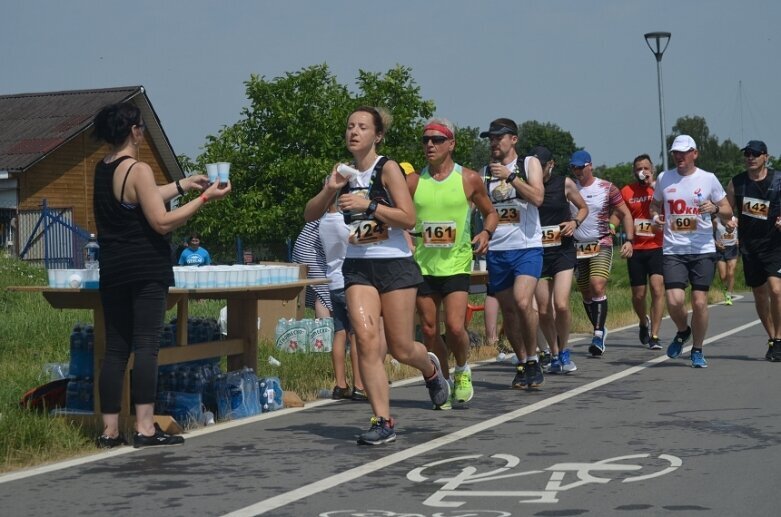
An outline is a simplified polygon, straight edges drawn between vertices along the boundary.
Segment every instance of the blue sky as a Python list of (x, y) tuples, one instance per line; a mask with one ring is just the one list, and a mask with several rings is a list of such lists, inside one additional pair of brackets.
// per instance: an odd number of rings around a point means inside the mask
[(659, 157), (660, 147), (656, 63), (642, 36), (647, 31), (669, 31), (673, 36), (662, 62), (667, 133), (680, 115), (701, 115), (720, 141), (729, 138), (742, 146), (748, 139), (765, 139), (772, 155), (780, 155), (781, 105), (778, 97), (781, 2), (768, 0), (549, 0), (541, 1), (388, 0), (384, 1), (316, 0), (255, 1), (139, 0), (130, 3), (111, 0), (4, 0), (0, 46), (3, 50), (0, 94), (144, 85), (176, 152), (196, 157), (207, 136), (236, 121), (245, 105), (244, 82), (254, 73), (270, 79), (315, 64), (326, 63), (341, 82), (352, 86), (359, 69), (381, 73), (398, 64), (410, 67), (423, 97), (435, 101), (438, 113), (460, 126), (486, 127), (496, 117), (553, 122), (572, 133), (578, 145), (590, 151), (596, 164), (614, 165), (644, 152)]

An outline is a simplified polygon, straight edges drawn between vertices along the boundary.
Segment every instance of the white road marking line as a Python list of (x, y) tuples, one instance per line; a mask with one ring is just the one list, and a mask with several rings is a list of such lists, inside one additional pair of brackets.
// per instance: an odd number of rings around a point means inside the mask
[[(262, 501), (226, 514), (222, 517), (249, 517), (263, 514), (305, 498), (417, 456), (521, 417), (549, 407), (640, 372), (658, 363), (670, 360), (665, 354), (654, 358), (640, 365), (631, 367), (622, 371), (505, 414), (490, 419), (382, 458)], [(737, 333), (760, 323), (759, 319), (704, 340), (705, 345)]]
[[(0, 476), (0, 484), (10, 482), (65, 469), (102, 460), (106, 458), (136, 452), (137, 450), (131, 447), (122, 447), (115, 450), (101, 452), (83, 457), (31, 468)], [(250, 424), (259, 421), (279, 417), (296, 412), (338, 402), (337, 400), (324, 399), (307, 403), (304, 407), (296, 408), (289, 408), (229, 422), (221, 422), (220, 425), (207, 427), (186, 433), (186, 438), (192, 438), (231, 428)], [(403, 386), (422, 381), (417, 376), (393, 382), (392, 387)], [(636, 327), (635, 323), (612, 330), (615, 332), (619, 332)], [(495, 358), (473, 364), (473, 367), (497, 362)], [(571, 343), (587, 339), (586, 337), (570, 339)], [(709, 304), (709, 308), (724, 304), (723, 303)], [(737, 295), (733, 300), (743, 299), (743, 295)], [(662, 319), (669, 319), (668, 315)], [(757, 320), (751, 324), (756, 324)]]

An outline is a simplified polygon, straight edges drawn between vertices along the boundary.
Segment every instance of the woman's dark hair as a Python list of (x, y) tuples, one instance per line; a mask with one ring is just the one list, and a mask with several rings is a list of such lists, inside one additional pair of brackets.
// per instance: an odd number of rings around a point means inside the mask
[(139, 108), (134, 104), (130, 102), (122, 102), (103, 107), (94, 118), (93, 123), (94, 127), (92, 135), (96, 140), (105, 142), (113, 146), (117, 146), (123, 144), (130, 134), (133, 126), (141, 124), (141, 113)]

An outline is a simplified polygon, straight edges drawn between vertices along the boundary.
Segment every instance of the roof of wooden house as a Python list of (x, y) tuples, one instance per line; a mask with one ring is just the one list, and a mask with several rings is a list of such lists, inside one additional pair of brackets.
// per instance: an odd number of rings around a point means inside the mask
[(12, 173), (22, 173), (83, 132), (91, 129), (93, 118), (102, 107), (109, 104), (131, 100), (140, 108), (147, 132), (167, 171), (173, 179), (185, 176), (158, 117), (141, 85), (115, 88), (0, 95), (0, 170)]

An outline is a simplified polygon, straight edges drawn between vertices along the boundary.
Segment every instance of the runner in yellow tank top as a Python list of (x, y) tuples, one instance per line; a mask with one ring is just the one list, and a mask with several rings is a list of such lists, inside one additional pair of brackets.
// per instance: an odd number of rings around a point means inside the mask
[[(416, 304), (421, 324), (425, 346), (438, 356), (444, 374), (449, 381), (448, 348), (452, 350), (456, 360), (454, 388), (451, 401), (437, 408), (449, 410), (453, 402), (466, 403), (474, 396), (468, 364), (469, 339), (465, 326), (473, 248), (478, 253), (485, 253), (491, 236), (499, 221), (479, 174), (453, 162), (452, 153), (455, 147), (455, 127), (447, 119), (432, 119), (425, 126), (422, 141), (428, 165), (420, 174), (410, 174), (407, 178), (417, 215), (415, 232), (414, 255), (425, 280), (419, 286)], [(482, 212), (485, 222), (484, 230), (472, 239), (469, 226), (471, 208), (473, 204)], [(440, 306), (444, 306), (445, 338), (448, 344), (446, 348), (439, 331)]]

